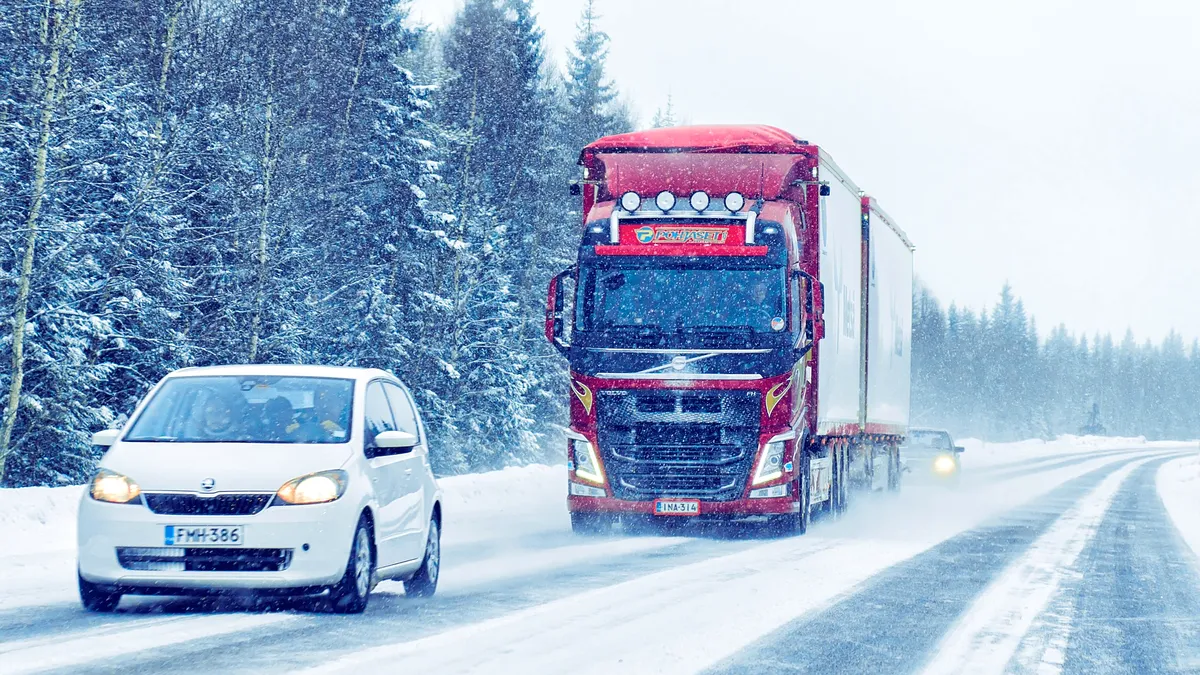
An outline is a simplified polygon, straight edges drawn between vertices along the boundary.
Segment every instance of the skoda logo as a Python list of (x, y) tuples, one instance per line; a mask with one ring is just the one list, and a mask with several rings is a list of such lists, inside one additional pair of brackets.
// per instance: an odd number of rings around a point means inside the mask
[(655, 229), (650, 226), (643, 226), (634, 231), (638, 241), (643, 244), (648, 244), (652, 242), (655, 234)]
[(206, 478), (201, 482), (200, 486), (203, 492), (212, 492), (215, 488), (215, 479), (211, 478)]

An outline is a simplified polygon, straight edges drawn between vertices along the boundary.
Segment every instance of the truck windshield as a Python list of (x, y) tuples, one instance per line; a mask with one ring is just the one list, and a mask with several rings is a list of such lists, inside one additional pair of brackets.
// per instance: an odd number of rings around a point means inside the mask
[(782, 268), (752, 269), (697, 269), (594, 268), (582, 270), (577, 323), (586, 331), (633, 331), (652, 334), (681, 333), (771, 333), (785, 330), (785, 307), (786, 275)]

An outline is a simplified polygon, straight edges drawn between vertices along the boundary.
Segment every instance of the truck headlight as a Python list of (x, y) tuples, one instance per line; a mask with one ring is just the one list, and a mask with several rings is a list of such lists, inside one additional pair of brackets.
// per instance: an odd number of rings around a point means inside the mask
[(785, 446), (784, 441), (775, 441), (767, 444), (761, 454), (754, 476), (752, 485), (756, 485), (780, 478), (783, 474), (782, 469)]
[(348, 481), (348, 473), (341, 470), (332, 470), (310, 474), (296, 478), (284, 484), (276, 493), (277, 500), (289, 505), (304, 505), (325, 503), (335, 501), (344, 494)]
[(934, 471), (940, 474), (948, 474), (953, 473), (956, 469), (956, 463), (953, 458), (947, 455), (943, 455), (936, 458), (933, 465)]
[(605, 485), (604, 472), (600, 465), (598, 456), (592, 444), (588, 440), (570, 439), (571, 453), (574, 459), (576, 477), (601, 486)]
[(100, 469), (91, 480), (89, 492), (92, 498), (97, 501), (118, 504), (128, 504), (136, 501), (140, 502), (141, 491), (139, 485), (129, 477), (106, 469)]

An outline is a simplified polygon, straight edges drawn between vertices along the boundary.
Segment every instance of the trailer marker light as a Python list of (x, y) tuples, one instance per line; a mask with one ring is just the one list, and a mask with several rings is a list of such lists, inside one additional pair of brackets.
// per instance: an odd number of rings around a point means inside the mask
[(693, 209), (698, 212), (702, 212), (709, 207), (711, 201), (709, 195), (703, 191), (698, 191), (693, 193), (690, 199), (690, 204)]
[(732, 192), (727, 195), (724, 200), (725, 208), (729, 211), (735, 213), (741, 210), (745, 205), (745, 200), (744, 196), (737, 192)]
[(641, 199), (639, 195), (635, 192), (630, 191), (623, 194), (620, 200), (620, 204), (623, 209), (631, 213), (635, 212), (640, 207)]
[(657, 208), (664, 212), (668, 212), (673, 209), (676, 203), (676, 196), (669, 191), (662, 191), (656, 197), (655, 201)]

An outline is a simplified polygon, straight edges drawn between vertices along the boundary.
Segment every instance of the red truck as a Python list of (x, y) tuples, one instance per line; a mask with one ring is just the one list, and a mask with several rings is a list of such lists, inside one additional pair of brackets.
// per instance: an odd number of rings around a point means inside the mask
[(593, 533), (629, 516), (766, 521), (782, 532), (805, 532), (814, 511), (841, 512), (857, 490), (900, 489), (899, 447), (908, 429), (913, 245), (891, 219), (817, 146), (769, 126), (695, 126), (644, 131), (602, 138), (581, 151), (584, 178), (572, 190), (582, 195), (583, 233), (576, 264), (551, 280), (545, 334), (570, 363), (570, 426), (568, 430), (569, 512), (576, 532)]

